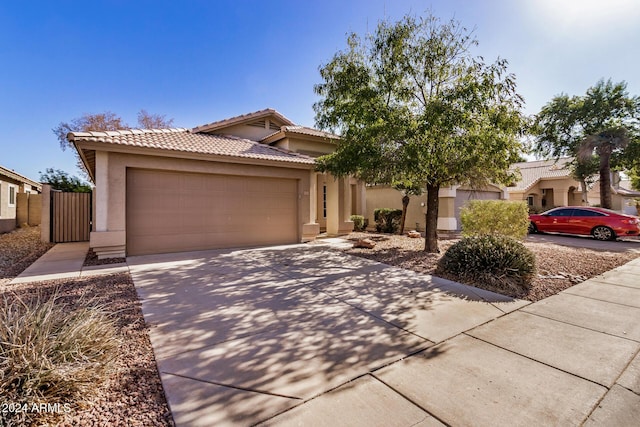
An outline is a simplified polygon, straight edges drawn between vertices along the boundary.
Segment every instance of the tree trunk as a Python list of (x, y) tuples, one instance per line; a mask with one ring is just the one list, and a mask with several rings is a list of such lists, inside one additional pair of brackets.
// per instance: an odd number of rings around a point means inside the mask
[(588, 200), (588, 189), (587, 184), (585, 179), (581, 179), (580, 182), (581, 186), (582, 198), (582, 204), (583, 206), (587, 206), (589, 205)]
[(425, 245), (425, 251), (431, 253), (439, 253), (438, 245), (437, 226), (439, 202), (439, 185), (427, 184), (427, 199)]
[(407, 209), (410, 201), (410, 197), (406, 194), (402, 197), (402, 210), (403, 208), (402, 214), (400, 228), (400, 233), (399, 233), (401, 236), (404, 232)]
[(600, 161), (600, 166), (599, 170), (600, 178), (600, 204), (602, 208), (611, 209), (612, 205), (611, 184), (610, 159), (611, 155), (611, 147), (609, 144), (605, 144), (599, 149)]

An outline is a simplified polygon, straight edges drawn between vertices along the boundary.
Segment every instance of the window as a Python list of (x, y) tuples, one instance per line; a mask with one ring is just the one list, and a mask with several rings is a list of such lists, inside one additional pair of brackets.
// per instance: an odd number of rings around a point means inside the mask
[(534, 196), (531, 195), (527, 197), (527, 203), (529, 207), (534, 206)]
[(325, 185), (323, 185), (323, 218), (326, 218), (327, 210), (327, 186)]
[(8, 187), (8, 206), (11, 207), (15, 207), (16, 201), (16, 186), (10, 184)]
[(573, 215), (573, 216), (592, 217), (597, 217), (606, 216), (605, 214), (598, 212), (587, 210), (579, 209), (575, 209)]
[(571, 216), (574, 210), (575, 209), (556, 209), (545, 214), (551, 217), (567, 217)]

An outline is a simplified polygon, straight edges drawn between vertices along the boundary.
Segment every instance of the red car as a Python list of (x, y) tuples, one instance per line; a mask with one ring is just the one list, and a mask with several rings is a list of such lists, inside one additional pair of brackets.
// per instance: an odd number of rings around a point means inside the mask
[(529, 233), (544, 232), (552, 232), (582, 235), (591, 235), (598, 240), (614, 240), (619, 237), (640, 235), (640, 221), (638, 217), (618, 213), (607, 209), (591, 207), (576, 206), (555, 208), (541, 214), (529, 214), (530, 222)]

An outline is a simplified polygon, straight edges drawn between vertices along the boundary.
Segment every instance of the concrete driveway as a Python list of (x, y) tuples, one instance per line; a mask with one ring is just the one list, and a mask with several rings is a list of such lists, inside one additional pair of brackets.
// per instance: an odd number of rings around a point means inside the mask
[[(422, 420), (425, 424), (440, 424), (436, 419), (368, 374), (426, 349), (422, 356), (434, 357), (449, 350), (447, 346), (433, 347), (449, 338), (522, 307), (527, 303), (434, 277), (419, 274), (341, 253), (319, 245), (295, 245), (247, 250), (223, 250), (127, 258), (131, 273), (140, 297), (166, 395), (177, 425), (248, 425), (258, 423), (333, 389), (348, 390), (358, 384), (357, 395), (370, 400), (362, 404), (373, 410), (366, 412), (371, 419), (361, 417), (352, 421), (366, 425), (411, 425)], [(350, 406), (338, 419), (345, 420), (362, 412)]]

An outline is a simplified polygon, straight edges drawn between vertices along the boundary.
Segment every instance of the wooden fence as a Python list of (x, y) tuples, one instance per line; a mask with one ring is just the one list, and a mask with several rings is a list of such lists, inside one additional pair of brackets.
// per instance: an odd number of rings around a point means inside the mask
[(72, 242), (89, 241), (91, 225), (91, 193), (70, 193), (55, 191), (51, 191), (51, 241), (55, 243)]

